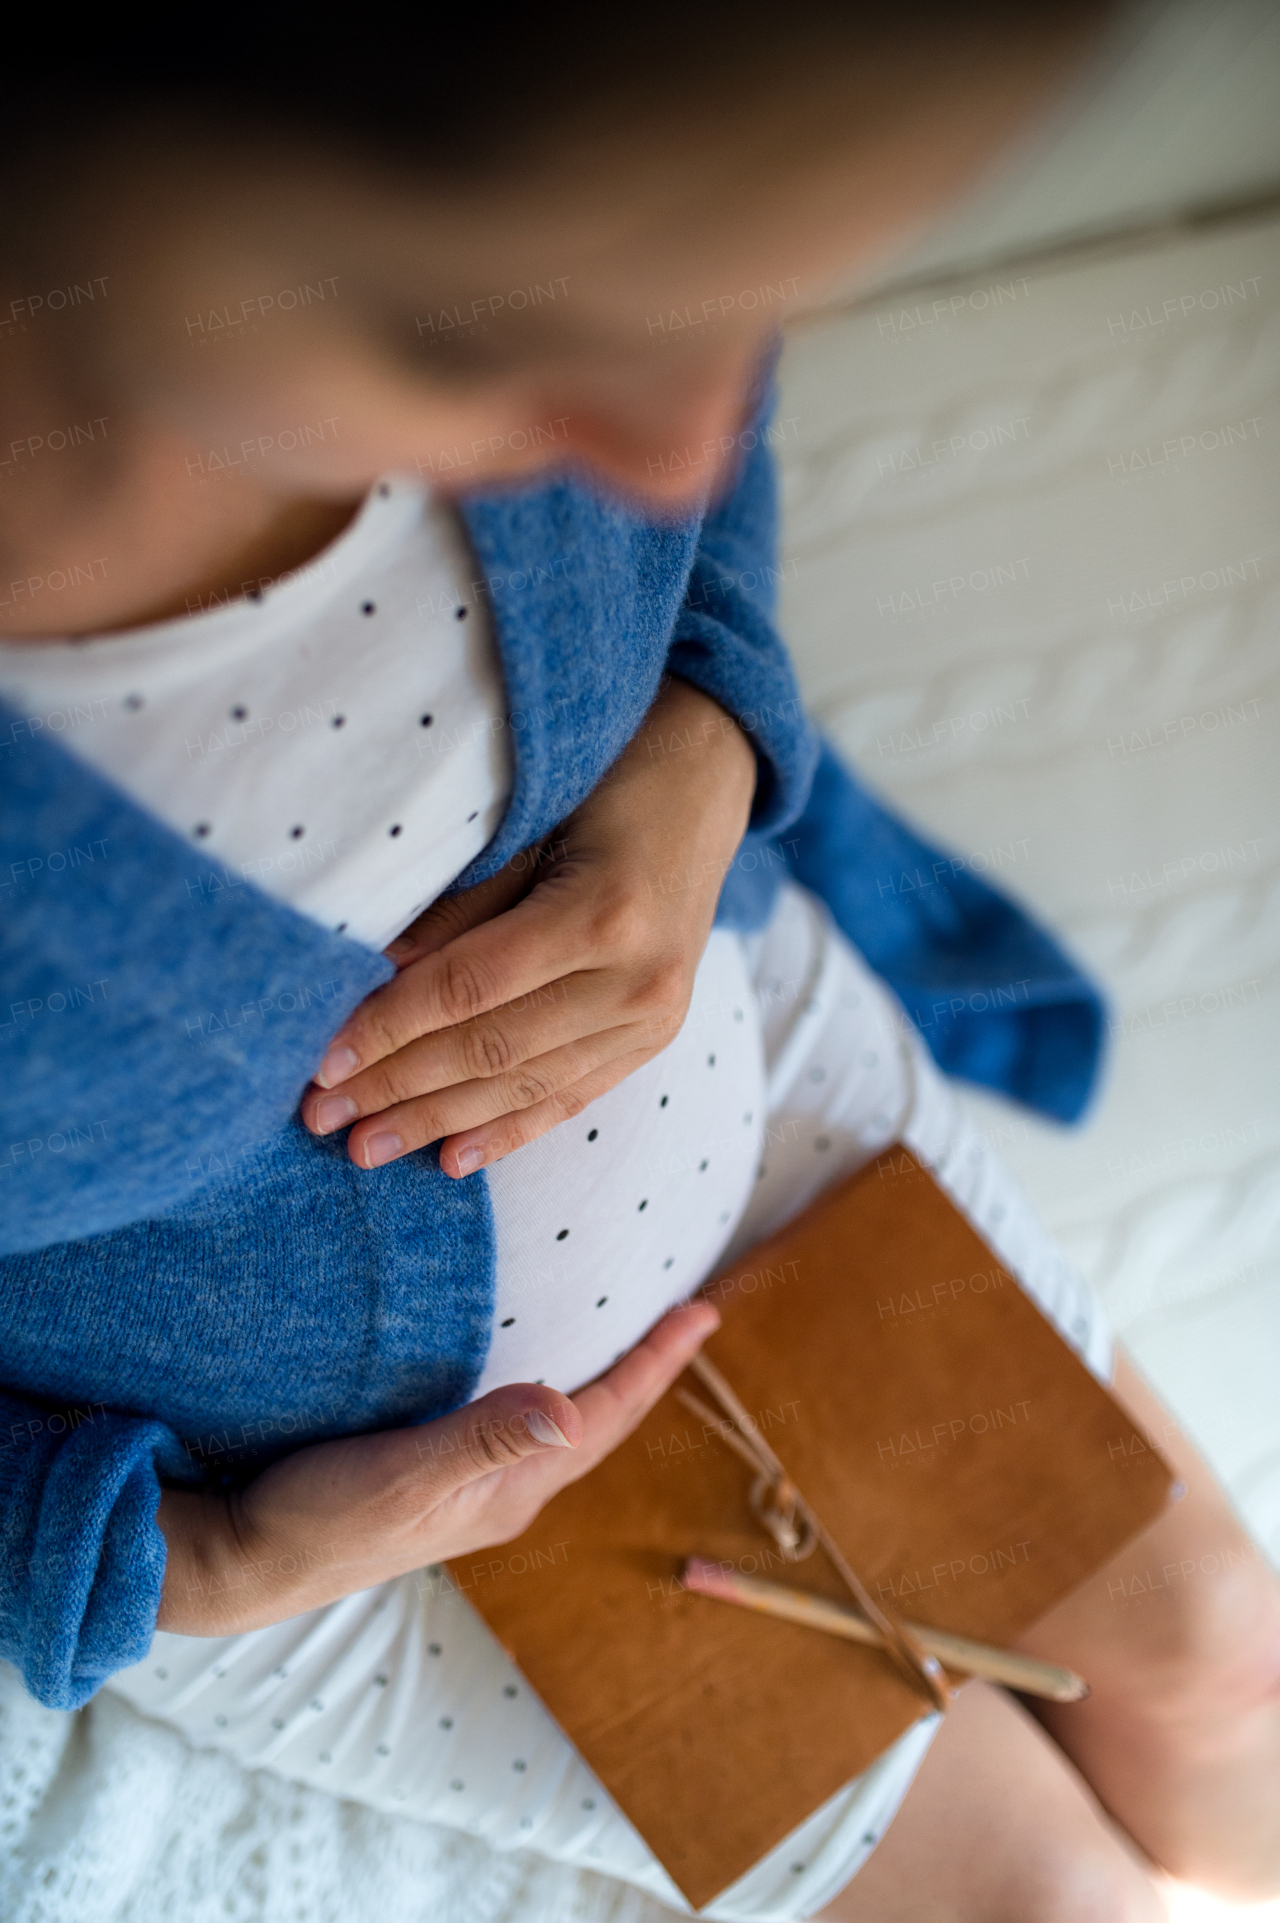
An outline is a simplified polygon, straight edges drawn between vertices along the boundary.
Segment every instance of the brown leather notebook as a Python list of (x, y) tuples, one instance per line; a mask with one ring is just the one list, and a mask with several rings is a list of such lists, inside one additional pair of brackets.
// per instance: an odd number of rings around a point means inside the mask
[[(1119, 1446), (1134, 1426), (908, 1151), (895, 1149), (836, 1189), (709, 1286), (724, 1321), (705, 1347), (872, 1596), (911, 1621), (1004, 1647), (1162, 1512), (1173, 1476), (1154, 1451), (1136, 1458)], [(450, 1564), (450, 1573), (696, 1909), (713, 1899), (903, 1733), (928, 1706), (886, 1654), (684, 1591), (677, 1574), (691, 1552), (846, 1603), (849, 1595), (821, 1547), (800, 1564), (785, 1561), (748, 1506), (752, 1469), (670, 1391), (610, 1458), (547, 1504), (527, 1534), (496, 1551)]]

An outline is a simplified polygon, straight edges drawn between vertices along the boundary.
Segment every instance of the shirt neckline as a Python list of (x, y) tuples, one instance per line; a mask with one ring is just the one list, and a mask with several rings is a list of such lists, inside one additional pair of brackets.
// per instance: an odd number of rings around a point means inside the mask
[(384, 545), (402, 535), (430, 499), (430, 492), (414, 478), (389, 474), (378, 479), (347, 526), (305, 562), (286, 572), (259, 594), (241, 594), (222, 605), (100, 635), (81, 638), (51, 636), (40, 641), (0, 640), (0, 675), (7, 669), (26, 675), (67, 675), (77, 663), (100, 670), (113, 665), (124, 668), (189, 649), (192, 661), (207, 658), (209, 649), (250, 629), (254, 644), (271, 638), (283, 628), (290, 629), (317, 604), (330, 601), (335, 590), (373, 560)]

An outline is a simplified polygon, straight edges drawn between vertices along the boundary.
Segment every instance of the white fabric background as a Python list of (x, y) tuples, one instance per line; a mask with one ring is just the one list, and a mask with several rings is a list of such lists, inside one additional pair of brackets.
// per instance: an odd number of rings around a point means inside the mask
[(1028, 252), (1180, 221), (1201, 210), (1280, 193), (1280, 132), (1275, 105), (1280, 53), (1280, 14), (1270, 0), (1131, 0), (1119, 10), (1103, 43), (1045, 122), (1031, 131), (956, 208), (882, 262), (872, 276), (852, 277), (850, 287), (939, 279)]
[[(1118, 1024), (1102, 1096), (1082, 1129), (1062, 1131), (981, 1096), (964, 1096), (1070, 1255), (1102, 1290), (1118, 1332), (1212, 1458), (1263, 1541), (1280, 1558), (1280, 1411), (1273, 1364), (1280, 1347), (1280, 1105), (1274, 1067), (1280, 1047), (1280, 855), (1276, 835), (1280, 741), (1280, 592), (1277, 575), (1280, 224), (1256, 223), (1103, 262), (1030, 272), (1016, 299), (974, 307), (992, 276), (939, 289), (947, 315), (929, 328), (901, 326), (921, 303), (900, 298), (797, 333), (784, 365), (782, 413), (797, 423), (787, 442), (784, 625), (817, 713), (863, 776), (923, 827), (1044, 914), (1107, 988)], [(1175, 314), (1156, 328), (1131, 325), (1169, 300)], [(1247, 298), (1202, 305), (1230, 283)]]

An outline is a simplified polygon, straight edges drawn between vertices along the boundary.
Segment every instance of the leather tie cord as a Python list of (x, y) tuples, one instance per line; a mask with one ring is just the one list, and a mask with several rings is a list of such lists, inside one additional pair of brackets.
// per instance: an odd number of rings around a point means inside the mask
[(808, 1504), (722, 1373), (701, 1353), (687, 1365), (716, 1399), (724, 1413), (719, 1415), (687, 1390), (678, 1387), (675, 1394), (704, 1421), (710, 1423), (739, 1456), (758, 1472), (750, 1494), (752, 1511), (775, 1538), (784, 1557), (791, 1562), (805, 1559), (819, 1542), (861, 1610), (882, 1636), (886, 1651), (916, 1688), (922, 1687), (935, 1707), (945, 1714), (953, 1697), (940, 1662), (926, 1651), (898, 1617), (875, 1602), (812, 1507)]

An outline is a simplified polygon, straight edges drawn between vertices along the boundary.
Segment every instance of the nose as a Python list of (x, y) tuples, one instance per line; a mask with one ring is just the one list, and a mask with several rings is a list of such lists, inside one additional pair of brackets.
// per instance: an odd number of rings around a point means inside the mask
[(609, 396), (584, 397), (568, 416), (568, 441), (571, 452), (620, 492), (647, 507), (673, 514), (702, 504), (727, 482), (743, 449), (753, 381), (760, 359), (760, 349), (738, 351), (673, 374), (638, 391), (621, 387)]

